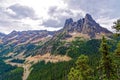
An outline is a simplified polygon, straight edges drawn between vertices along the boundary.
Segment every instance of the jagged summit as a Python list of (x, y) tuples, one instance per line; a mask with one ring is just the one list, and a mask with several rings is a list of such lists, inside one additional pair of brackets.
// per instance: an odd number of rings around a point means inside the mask
[(89, 20), (94, 21), (91, 15), (87, 13), (85, 16), (85, 19)]
[(97, 34), (106, 34), (104, 35), (108, 34), (112, 34), (112, 32), (111, 32), (105, 28), (101, 27), (92, 17), (90, 14), (86, 14), (85, 16), (86, 17), (78, 20), (79, 21), (74, 22), (72, 18), (67, 19), (65, 22), (64, 28), (67, 28), (67, 31), (70, 32), (78, 32), (84, 34), (88, 34), (86, 35), (90, 36), (90, 38), (95, 38)]
[(65, 26), (69, 26), (67, 25), (72, 24), (73, 20), (72, 18), (68, 18), (70, 19), (66, 19), (65, 24)]

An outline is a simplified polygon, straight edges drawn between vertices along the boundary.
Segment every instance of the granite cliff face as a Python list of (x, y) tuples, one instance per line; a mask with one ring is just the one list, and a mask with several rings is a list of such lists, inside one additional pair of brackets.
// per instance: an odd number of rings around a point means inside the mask
[(90, 16), (92, 15), (86, 14), (85, 18), (79, 19), (76, 23), (75, 21), (74, 23), (72, 18), (66, 20), (65, 23), (64, 29), (66, 29), (66, 31), (70, 33), (75, 32), (81, 33), (83, 34), (87, 34), (87, 35), (91, 37), (89, 38), (96, 38), (97, 33), (98, 34), (101, 34), (108, 35), (113, 33), (111, 32), (105, 28), (101, 27), (98, 23), (97, 24), (95, 20), (92, 20), (94, 19)]

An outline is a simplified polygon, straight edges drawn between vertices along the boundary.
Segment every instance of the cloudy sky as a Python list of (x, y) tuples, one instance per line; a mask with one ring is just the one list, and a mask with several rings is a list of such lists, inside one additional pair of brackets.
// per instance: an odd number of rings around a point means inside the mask
[(113, 22), (120, 18), (120, 0), (0, 0), (0, 32), (9, 33), (14, 30), (20, 31), (27, 30), (46, 30), (44, 29), (51, 30), (57, 30), (63, 27), (64, 23), (67, 18), (73, 18), (74, 20), (75, 21), (79, 19), (84, 17), (86, 13), (87, 13), (91, 14), (94, 19), (104, 27), (105, 27), (111, 30), (111, 26), (113, 25)]

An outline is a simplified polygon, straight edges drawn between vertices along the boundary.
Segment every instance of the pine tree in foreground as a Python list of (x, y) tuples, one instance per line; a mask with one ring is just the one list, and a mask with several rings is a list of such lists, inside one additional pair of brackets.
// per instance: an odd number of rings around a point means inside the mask
[(117, 21), (112, 24), (115, 24), (111, 27), (116, 30), (116, 32), (115, 37), (119, 37), (120, 35), (120, 19), (117, 20)]
[(116, 69), (117, 75), (119, 79), (120, 80), (120, 40), (119, 43), (118, 42), (117, 47), (114, 54), (114, 60), (116, 65)]
[(117, 31), (115, 32), (120, 32), (120, 19), (119, 19), (115, 22), (114, 23), (113, 28)]
[(107, 44), (107, 41), (105, 37), (103, 37), (102, 40), (100, 47), (100, 51), (102, 55), (101, 60), (99, 67), (99, 72), (100, 74), (99, 79), (102, 80), (118, 80), (116, 77), (116, 73), (114, 69), (114, 65), (112, 60), (110, 56), (109, 47)]
[(75, 64), (77, 65), (73, 68), (72, 67), (68, 75), (68, 80), (93, 80), (92, 77), (92, 72), (93, 72), (91, 68), (89, 67), (88, 62), (88, 56), (82, 55), (81, 55), (77, 60)]

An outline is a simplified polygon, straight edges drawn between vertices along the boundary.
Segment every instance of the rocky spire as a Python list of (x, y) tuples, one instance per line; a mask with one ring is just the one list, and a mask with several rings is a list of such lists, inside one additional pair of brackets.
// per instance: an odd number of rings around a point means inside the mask
[(72, 23), (73, 23), (73, 19), (71, 18), (67, 19), (66, 18), (65, 25), (66, 26), (67, 26)]
[(86, 14), (85, 17), (86, 18), (80, 19), (76, 22), (75, 21), (74, 23), (72, 18), (67, 19), (65, 22), (64, 28), (69, 32), (75, 32), (73, 31), (77, 32), (75, 31), (85, 34), (87, 34), (91, 37), (95, 37), (96, 34), (103, 33), (107, 33), (105, 34), (110, 33), (112, 33), (106, 29), (102, 27), (94, 20), (90, 14)]
[(93, 20), (92, 16), (91, 15), (87, 13), (85, 16), (85, 19), (90, 20), (90, 21)]

